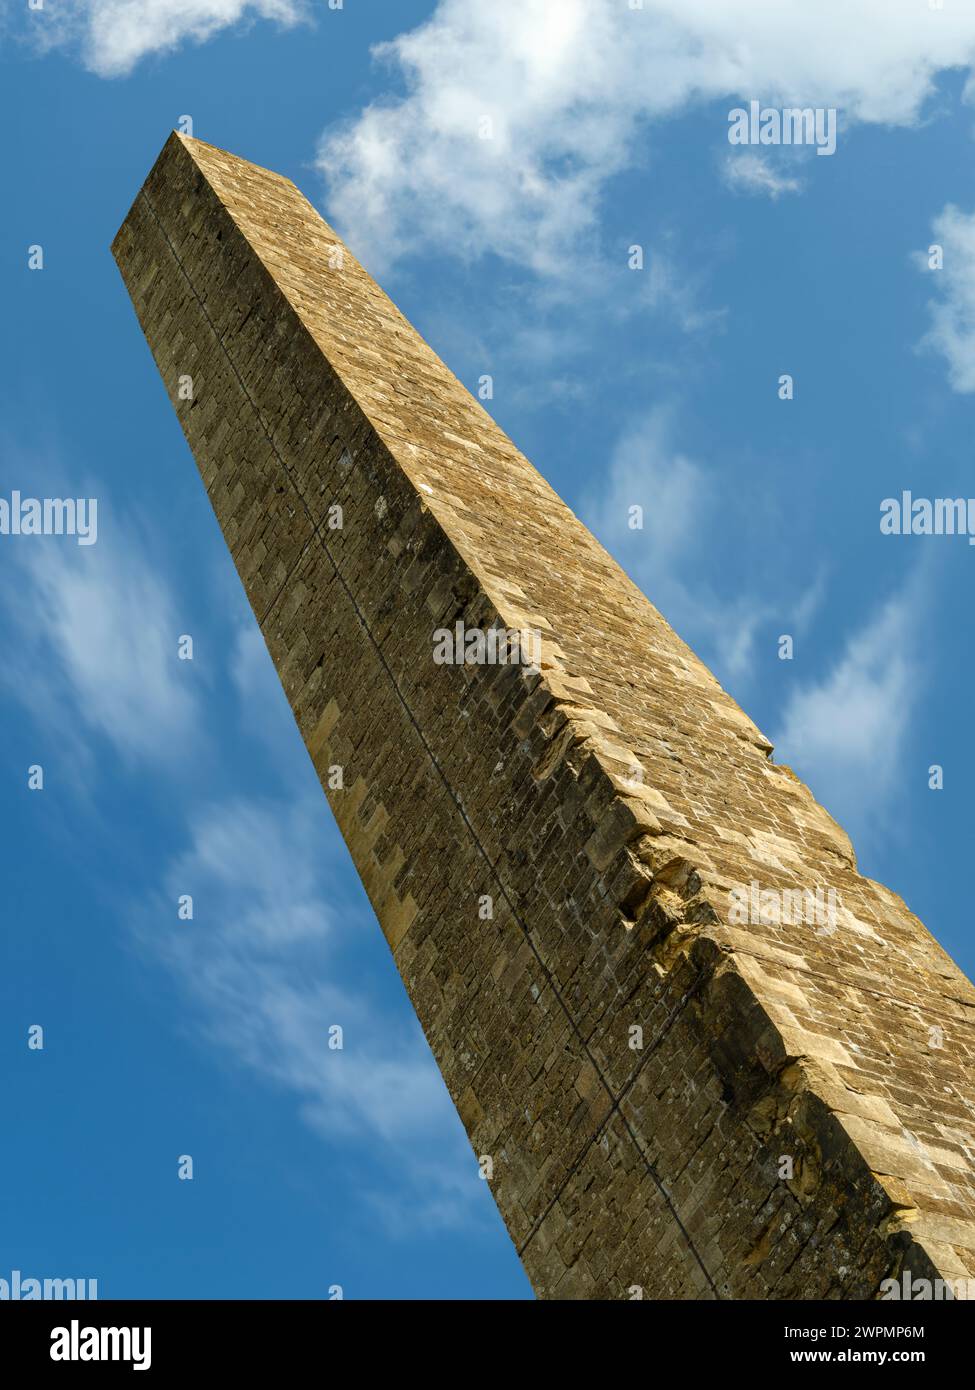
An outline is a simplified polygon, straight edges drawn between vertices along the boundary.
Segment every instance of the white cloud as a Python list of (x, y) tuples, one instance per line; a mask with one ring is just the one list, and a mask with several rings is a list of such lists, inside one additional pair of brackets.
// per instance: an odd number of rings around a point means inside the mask
[(777, 173), (766, 159), (754, 153), (734, 154), (729, 152), (723, 164), (723, 173), (726, 183), (735, 191), (768, 196), (774, 201), (783, 194), (799, 192), (802, 186), (800, 180)]
[(288, 27), (298, 22), (306, 9), (301, 0), (72, 0), (62, 9), (54, 9), (47, 31), (37, 24), (33, 31), (41, 42), (79, 44), (86, 65), (102, 77), (126, 76), (147, 55), (171, 51), (186, 41), (203, 43), (225, 28), (252, 19), (270, 19)]
[(225, 806), (200, 818), (193, 828), (192, 858), (179, 860), (170, 873), (171, 884), (200, 883), (219, 906), (226, 919), (221, 924), (232, 933), (231, 941), (236, 949), (296, 942), (319, 935), (328, 916), (320, 900), (321, 878), (309, 840), (313, 819), (307, 806), (303, 816), (283, 812), (273, 817), (266, 808), (243, 801)]
[[(632, 10), (620, 0), (496, 0), (490, 4), (442, 0), (430, 20), (375, 50), (405, 81), (406, 95), (369, 105), (355, 120), (325, 133), (318, 160), (330, 183), (329, 213), (374, 268), (422, 244), (473, 257), (489, 251), (549, 273), (565, 272), (593, 241), (601, 191), (612, 174), (641, 161), (649, 140), (668, 138), (662, 122), (698, 103), (758, 99), (768, 104), (835, 106), (845, 112), (845, 128), (857, 120), (907, 126), (916, 122), (940, 72), (975, 61), (975, 6), (933, 10), (919, 0), (818, 0), (754, 0), (745, 7), (708, 0), (645, 0), (642, 10)], [(478, 138), (483, 116), (493, 121), (493, 139)], [(717, 117), (715, 139), (725, 139), (727, 125)]]
[(53, 727), (89, 731), (106, 739), (126, 761), (166, 759), (176, 747), (186, 749), (194, 736), (197, 708), (188, 672), (192, 666), (177, 659), (177, 642), (181, 632), (170, 591), (150, 566), (134, 524), (129, 521), (124, 543), (102, 534), (97, 544), (81, 548), (57, 537), (20, 538), (13, 562), (19, 577), (6, 596), (8, 615), (18, 636), (4, 664), (3, 683), (37, 718)]
[[(583, 518), (664, 616), (694, 646), (707, 652), (721, 673), (741, 680), (750, 668), (757, 629), (773, 614), (768, 603), (741, 589), (736, 594), (715, 591), (701, 572), (700, 556), (708, 536), (729, 528), (734, 501), (714, 474), (673, 447), (671, 412), (659, 407), (635, 423), (621, 436), (610, 458), (607, 479), (585, 508)], [(630, 529), (629, 519), (631, 506), (643, 507), (643, 529)]]
[[(364, 987), (355, 992), (336, 984), (335, 956), (361, 931), (374, 931), (379, 948), (379, 928), (355, 906), (335, 901), (336, 855), (331, 851), (336, 838), (317, 790), (292, 804), (236, 799), (211, 805), (192, 820), (189, 847), (172, 863), (154, 913), (136, 929), (147, 950), (165, 961), (197, 1006), (200, 1031), (209, 1042), (299, 1099), (304, 1119), (327, 1139), (380, 1141), (380, 1152), (412, 1186), (409, 1222), (451, 1222), (470, 1218), (479, 1198), (476, 1165), (441, 1077), (405, 999), (399, 1012), (377, 1005)], [(177, 922), (177, 899), (192, 894), (194, 915), (191, 922)], [(367, 1195), (385, 1220), (404, 1221), (375, 1193)], [(343, 1028), (343, 1049), (329, 1049), (329, 1027)]]
[(965, 214), (953, 205), (947, 205), (933, 223), (933, 243), (943, 246), (943, 269), (928, 270), (928, 253), (921, 253), (916, 260), (932, 278), (940, 297), (929, 304), (932, 324), (921, 345), (943, 356), (947, 363), (950, 384), (956, 392), (975, 393), (975, 214)]
[(773, 739), (777, 757), (810, 782), (817, 797), (843, 825), (865, 832), (875, 828), (894, 788), (903, 777), (904, 743), (923, 684), (923, 668), (916, 637), (923, 629), (928, 583), (919, 570), (848, 642), (833, 668), (797, 688), (784, 710), (781, 728)]

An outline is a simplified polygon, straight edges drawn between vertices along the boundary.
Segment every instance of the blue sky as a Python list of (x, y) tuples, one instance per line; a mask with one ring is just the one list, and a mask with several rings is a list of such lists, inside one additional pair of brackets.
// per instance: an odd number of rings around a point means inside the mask
[[(962, 536), (881, 536), (880, 502), (906, 489), (927, 498), (973, 496), (971, 451), (975, 356), (974, 11), (907, 0), (732, 6), (701, 1), (441, 0), (327, 4), (95, 0), (32, 11), (8, 0), (0, 25), (6, 120), (0, 495), (97, 497), (98, 541), (0, 535), (0, 753), (4, 926), (0, 976), (0, 1074), (7, 1131), (0, 1159), (0, 1271), (97, 1278), (102, 1297), (329, 1297), (529, 1297), (531, 1293), (440, 1080), (305, 753), (107, 247), (170, 129), (189, 114), (195, 135), (294, 178), (469, 388), (491, 374), (494, 416), (617, 557), (854, 838), (862, 871), (896, 889), (970, 975), (975, 967), (971, 928), (951, 875), (968, 862), (974, 764), (970, 735), (972, 551)], [(838, 108), (838, 149), (730, 146), (727, 112), (750, 101)], [(181, 893), (194, 895), (194, 921), (177, 921)], [(194, 661), (177, 660), (179, 635), (193, 636)], [(28, 790), (27, 768), (44, 766), (44, 790)], [(44, 246), (44, 270), (28, 270), (30, 245)], [(780, 635), (794, 636), (794, 660), (778, 659)], [(182, 1154), (194, 1157), (193, 1181), (176, 1177)], [(343, 1050), (327, 1048), (331, 1024), (344, 1028)], [(928, 268), (930, 245), (944, 246), (943, 269)], [(44, 1050), (26, 1046), (34, 1024), (44, 1026)], [(794, 400), (779, 399), (781, 375), (794, 377)], [(628, 529), (631, 506), (644, 507), (644, 529)], [(944, 767), (944, 789), (929, 789), (931, 765)]]

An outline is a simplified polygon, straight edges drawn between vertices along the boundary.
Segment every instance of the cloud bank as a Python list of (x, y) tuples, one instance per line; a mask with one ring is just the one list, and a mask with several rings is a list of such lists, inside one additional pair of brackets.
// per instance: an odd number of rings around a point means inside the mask
[[(489, 4), (442, 0), (428, 22), (376, 48), (375, 55), (405, 84), (405, 95), (372, 104), (342, 127), (325, 132), (318, 160), (330, 186), (329, 213), (373, 268), (431, 244), (469, 258), (491, 252), (549, 274), (563, 273), (595, 233), (600, 195), (611, 176), (644, 160), (654, 141), (667, 139), (665, 121), (706, 102), (758, 99), (768, 104), (835, 106), (843, 112), (839, 139), (857, 121), (906, 127), (917, 123), (941, 73), (975, 62), (975, 8), (930, 9), (919, 0), (818, 0), (754, 0), (745, 7), (706, 0), (645, 0), (633, 10), (619, 0), (496, 0)], [(724, 140), (727, 126), (717, 119), (714, 138)]]

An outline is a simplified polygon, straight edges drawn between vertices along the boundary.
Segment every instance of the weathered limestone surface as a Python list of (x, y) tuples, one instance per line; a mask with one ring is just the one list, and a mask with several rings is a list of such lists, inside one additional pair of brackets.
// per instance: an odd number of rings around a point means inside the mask
[[(662, 1298), (873, 1298), (885, 1276), (975, 1278), (974, 989), (897, 896), (858, 874), (849, 840), (793, 774), (770, 760), (771, 745), (362, 269), (289, 180), (177, 134), (169, 140), (117, 237), (113, 250), (317, 771), (343, 766), (345, 787), (327, 795), (476, 1154), (494, 1158), (493, 1194), (533, 1285), (541, 1297)], [(460, 620), (469, 628), (535, 627), (544, 633), (542, 668), (435, 665), (431, 634)], [(730, 890), (755, 881), (765, 890), (834, 888), (841, 906), (835, 931), (808, 923), (735, 923)], [(177, 398), (181, 375), (193, 376), (193, 400)], [(328, 528), (332, 505), (344, 508), (343, 529)], [(494, 918), (479, 920), (481, 897), (493, 898)]]

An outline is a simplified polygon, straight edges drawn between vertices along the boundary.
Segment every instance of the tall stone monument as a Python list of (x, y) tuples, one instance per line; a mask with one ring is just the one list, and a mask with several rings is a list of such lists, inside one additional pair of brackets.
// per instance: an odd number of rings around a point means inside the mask
[[(975, 990), (897, 895), (858, 874), (850, 840), (788, 769), (773, 762), (768, 741), (394, 306), (290, 181), (201, 142), (171, 136), (115, 240), (113, 251), (315, 767), (438, 1064), (528, 1275), (539, 1296), (561, 1298), (792, 1299), (876, 1297), (885, 1278), (975, 1278)], [(497, 631), (540, 634), (510, 652)]]

